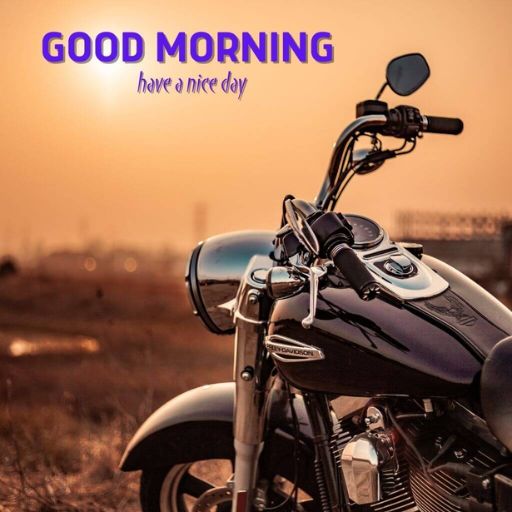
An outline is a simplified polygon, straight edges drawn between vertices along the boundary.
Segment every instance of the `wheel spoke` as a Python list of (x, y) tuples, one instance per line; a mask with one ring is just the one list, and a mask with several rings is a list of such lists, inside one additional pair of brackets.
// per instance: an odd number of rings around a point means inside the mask
[(181, 494), (177, 496), (178, 507), (178, 511), (181, 512), (187, 512), (187, 506), (185, 502), (185, 498), (184, 494)]
[(318, 511), (318, 504), (315, 503), (314, 500), (311, 499), (299, 502), (299, 504), (303, 507), (305, 511), (312, 512)]
[(189, 473), (185, 473), (179, 485), (178, 492), (181, 494), (187, 494), (196, 498), (200, 496), (205, 492), (210, 489), (214, 487), (211, 483), (201, 479), (194, 476)]

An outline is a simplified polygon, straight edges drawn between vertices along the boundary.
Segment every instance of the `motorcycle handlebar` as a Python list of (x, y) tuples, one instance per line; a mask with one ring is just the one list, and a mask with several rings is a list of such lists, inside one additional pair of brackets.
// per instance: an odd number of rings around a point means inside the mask
[(461, 133), (463, 129), (463, 123), (460, 119), (454, 118), (431, 116), (423, 115), (416, 107), (405, 105), (401, 105), (388, 111), (386, 125), (378, 131), (384, 135), (388, 135), (409, 140), (423, 133), (433, 133), (457, 135)]
[(344, 275), (354, 290), (356, 291), (360, 298), (367, 301), (373, 299), (379, 293), (380, 287), (366, 267), (361, 261), (352, 248), (344, 242), (334, 246), (330, 251), (330, 257), (334, 264)]
[(464, 125), (462, 120), (458, 118), (453, 118), (433, 116), (423, 116), (426, 121), (424, 129), (425, 132), (443, 134), (459, 135), (463, 131)]
[(366, 115), (358, 117), (347, 126), (340, 135), (334, 146), (330, 162), (321, 188), (315, 200), (315, 204), (319, 209), (323, 210), (327, 207), (329, 200), (329, 195), (332, 185), (330, 177), (335, 171), (341, 162), (341, 158), (349, 142), (356, 133), (371, 128), (377, 130), (387, 124), (387, 117), (381, 113), (377, 115)]
[(457, 135), (463, 131), (463, 123), (461, 119), (421, 115), (419, 111), (413, 107), (402, 106), (385, 112), (364, 114), (355, 119), (342, 133), (336, 142), (327, 172), (320, 191), (315, 200), (316, 207), (324, 210), (328, 207), (332, 199), (330, 195), (332, 189), (331, 176), (335, 174), (341, 162), (344, 152), (354, 135), (366, 130), (396, 137), (405, 137), (416, 136), (421, 132), (425, 132)]

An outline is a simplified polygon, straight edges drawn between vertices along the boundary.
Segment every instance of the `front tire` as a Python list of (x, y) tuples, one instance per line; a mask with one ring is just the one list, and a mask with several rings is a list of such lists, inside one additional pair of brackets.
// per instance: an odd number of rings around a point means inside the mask
[[(213, 488), (220, 488), (217, 497), (219, 503), (211, 508), (221, 512), (229, 512), (231, 508), (231, 495), (223, 495), (221, 488), (225, 488), (226, 483), (234, 471), (233, 454), (233, 439), (226, 439), (221, 443), (213, 430), (205, 430), (202, 435), (211, 438), (212, 444), (202, 443), (204, 453), (194, 453), (192, 457), (187, 457), (187, 447), (194, 446), (194, 438), (179, 440), (184, 452), (176, 455), (176, 464), (165, 467), (143, 469), (140, 486), (140, 499), (143, 512), (191, 512), (200, 495)], [(293, 486), (294, 471), (290, 475), (289, 464), (279, 467), (260, 467), (260, 473), (270, 484), (267, 506), (273, 507), (283, 502)], [(316, 509), (314, 498), (316, 494), (316, 485), (313, 478), (308, 477), (312, 462), (302, 456), (299, 471), (299, 498), (304, 510), (311, 511)], [(291, 510), (291, 501), (285, 506), (278, 510)], [(263, 456), (261, 460), (263, 465), (269, 459)]]
[[(231, 462), (226, 460), (206, 460), (196, 462), (192, 464), (181, 464), (166, 468), (143, 471), (141, 479), (140, 495), (142, 510), (146, 512), (188, 512), (192, 509), (196, 500), (205, 492), (215, 487), (223, 487), (231, 473), (227, 474), (226, 467), (232, 468)], [(224, 501), (229, 505), (219, 504), (217, 509), (229, 511), (231, 507), (231, 496), (226, 495)]]

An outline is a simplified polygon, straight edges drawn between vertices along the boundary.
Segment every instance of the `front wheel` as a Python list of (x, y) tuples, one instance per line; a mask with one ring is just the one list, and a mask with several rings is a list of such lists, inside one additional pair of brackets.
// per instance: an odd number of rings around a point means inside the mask
[[(186, 460), (187, 443), (194, 443), (194, 439), (183, 439), (181, 444), (184, 453), (176, 457), (178, 463), (166, 467), (143, 470), (141, 478), (140, 497), (143, 512), (200, 512), (214, 510), (221, 512), (230, 512), (232, 496), (228, 483), (234, 471), (232, 439), (223, 443), (227, 446), (219, 447), (219, 437), (215, 438), (215, 433), (206, 431), (203, 436), (212, 436), (212, 451), (205, 448), (203, 455), (194, 454), (194, 460)], [(293, 509), (293, 500), (287, 498), (293, 487), (294, 471), (290, 475), (289, 465), (270, 467), (264, 462), (272, 460), (262, 456), (260, 499), (263, 495), (264, 507), (276, 507), (275, 511), (288, 511)], [(316, 487), (314, 479), (309, 477), (309, 469), (312, 465), (310, 460), (300, 459), (298, 490), (298, 510), (313, 511), (320, 509), (315, 504)], [(201, 443), (204, 447), (209, 444)]]
[(232, 473), (231, 469), (232, 465), (230, 460), (207, 460), (196, 462), (192, 464), (179, 464), (171, 467), (142, 471), (140, 494), (142, 508), (143, 512), (191, 512), (194, 508), (202, 510), (209, 509), (215, 506), (219, 511), (228, 512), (231, 507), (231, 493), (226, 486), (227, 481)]

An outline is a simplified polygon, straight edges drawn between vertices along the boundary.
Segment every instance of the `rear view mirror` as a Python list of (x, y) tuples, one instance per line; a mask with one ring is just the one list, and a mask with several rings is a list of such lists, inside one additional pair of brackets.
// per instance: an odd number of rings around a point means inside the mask
[(430, 76), (430, 70), (426, 59), (420, 53), (412, 53), (397, 57), (390, 61), (387, 67), (386, 74), (387, 83), (394, 92), (401, 96), (408, 96), (420, 88)]

